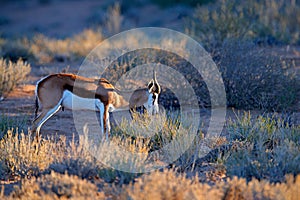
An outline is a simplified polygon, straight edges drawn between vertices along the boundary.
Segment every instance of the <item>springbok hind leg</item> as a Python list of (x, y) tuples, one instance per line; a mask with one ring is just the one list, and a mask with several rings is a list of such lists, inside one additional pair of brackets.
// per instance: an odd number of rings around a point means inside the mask
[[(61, 107), (61, 106), (59, 103), (58, 105), (48, 111), (48, 112), (44, 110), (42, 112), (34, 121), (34, 123), (33, 129), (36, 125), (36, 134), (35, 137), (37, 142), (35, 150), (35, 153), (38, 154), (40, 146), (40, 130), (42, 125), (52, 116), (56, 113), (58, 112)], [(35, 125), (37, 123), (39, 124)]]
[(33, 125), (33, 129), (35, 129), (36, 133), (36, 137), (39, 137), (40, 133), (41, 126), (51, 117), (59, 111), (62, 106), (61, 105), (61, 101), (60, 103), (56, 105), (56, 106), (51, 109), (47, 111), (48, 110), (43, 109), (40, 115), (34, 120)]
[(40, 114), (36, 117), (35, 118), (32, 123), (32, 131), (36, 133), (37, 134), (38, 123), (44, 118), (47, 113), (47, 111), (42, 110)]
[(106, 133), (105, 137), (107, 141), (108, 140), (110, 132), (111, 126), (110, 128), (109, 114), (108, 110), (108, 106), (104, 106), (103, 121), (104, 129), (105, 135)]

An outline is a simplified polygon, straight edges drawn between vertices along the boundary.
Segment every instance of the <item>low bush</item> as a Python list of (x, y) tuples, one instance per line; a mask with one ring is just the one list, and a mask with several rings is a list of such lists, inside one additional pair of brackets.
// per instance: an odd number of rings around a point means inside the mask
[(300, 87), (299, 82), (292, 72), (296, 70), (293, 62), (287, 61), (282, 56), (271, 54), (266, 48), (262, 48), (259, 44), (266, 44), (270, 45), (279, 44), (299, 44), (299, 40), (300, 28), (294, 24), (300, 24), (300, 6), (299, 2), (278, 0), (272, 1), (230, 1), (220, 0), (213, 3), (201, 6), (195, 9), (193, 17), (187, 19), (186, 28), (187, 32), (204, 46), (204, 48), (210, 52), (214, 60), (222, 73), (227, 95), (228, 105), (238, 108), (247, 109), (282, 110), (289, 109), (293, 109), (295, 104), (299, 101)]
[(19, 84), (23, 82), (28, 74), (30, 73), (31, 69), (30, 65), (26, 62), (25, 62), (20, 59), (15, 63), (9, 60), (6, 60), (2, 58), (0, 58), (0, 98), (3, 97), (15, 87)]
[(3, 137), (7, 132), (9, 130), (13, 129), (13, 127), (18, 127), (18, 130), (26, 130), (27, 128), (27, 120), (28, 120), (26, 116), (15, 117), (9, 116), (5, 114), (0, 114), (0, 139), (4, 138)]
[(98, 192), (98, 189), (96, 185), (91, 183), (76, 176), (72, 175), (55, 173), (56, 172), (51, 172), (51, 173), (37, 178), (27, 179), (23, 180), (20, 187), (13, 191), (9, 198), (18, 199), (41, 199), (41, 197), (44, 199), (80, 199), (84, 200), (89, 199), (104, 199), (104, 192)]
[(233, 107), (240, 109), (258, 109), (275, 111), (282, 110), (291, 110), (295, 104), (299, 101), (300, 88), (300, 84), (294, 72), (295, 68), (290, 61), (284, 61), (268, 52), (267, 49), (263, 49), (258, 47), (253, 43), (249, 41), (226, 40), (214, 55), (214, 60), (217, 64), (222, 74), (223, 79), (227, 96), (227, 105)]
[(119, 198), (124, 199), (268, 199), (273, 200), (278, 199), (297, 199), (299, 193), (298, 189), (300, 182), (300, 176), (294, 177), (290, 175), (285, 177), (285, 181), (279, 184), (272, 184), (265, 180), (261, 181), (254, 179), (249, 182), (242, 178), (233, 177), (232, 179), (227, 179), (226, 182), (219, 182), (214, 185), (209, 185), (205, 183), (198, 183), (197, 177), (192, 180), (185, 178), (183, 174), (178, 174), (171, 170), (166, 170), (162, 172), (154, 172), (148, 175), (145, 175), (137, 179), (136, 182), (124, 186)]
[(0, 56), (8, 60), (11, 60), (12, 62), (16, 62), (20, 59), (25, 60), (23, 61), (28, 61), (33, 59), (33, 56), (28, 47), (28, 42), (30, 41), (26, 38), (21, 38), (23, 39), (18, 39), (14, 40), (10, 39), (3, 39), (2, 42), (0, 38)]
[(94, 158), (82, 143), (85, 139), (81, 137), (80, 142), (75, 142), (74, 138), (70, 141), (67, 142), (65, 137), (58, 137), (39, 138), (38, 141), (30, 131), (26, 134), (23, 132), (19, 133), (18, 130), (9, 129), (4, 137), (0, 141), (0, 161), (4, 163), (10, 170), (13, 175), (20, 177), (26, 177), (37, 176), (44, 173), (48, 173), (51, 171), (62, 173), (68, 172), (70, 174), (79, 176), (85, 178), (96, 176), (98, 172), (96, 163)]
[(161, 172), (154, 172), (145, 175), (139, 178), (133, 183), (125, 185), (121, 188), (117, 188), (113, 186), (104, 185), (104, 191), (99, 192), (96, 185), (73, 175), (63, 174), (52, 172), (50, 174), (35, 178), (23, 180), (20, 187), (18, 187), (7, 197), (1, 195), (1, 199), (40, 199), (41, 195), (45, 199), (105, 199), (109, 198), (118, 199), (190, 199), (266, 199), (275, 200), (284, 199), (291, 200), (296, 199), (300, 194), (298, 189), (300, 185), (300, 179), (299, 175), (295, 177), (290, 175), (286, 176), (283, 183), (273, 184), (265, 180), (261, 181), (254, 179), (248, 182), (244, 179), (235, 177), (226, 180), (226, 182), (219, 182), (214, 185), (209, 185), (205, 183), (199, 183), (196, 176), (194, 179), (188, 179), (172, 170), (165, 170)]
[(33, 140), (33, 136), (31, 134), (25, 135), (24, 132), (19, 133), (12, 129), (7, 131), (7, 134), (1, 139), (0, 144), (0, 160), (9, 168), (13, 175), (23, 177), (28, 176), (35, 175), (46, 169), (49, 165), (51, 163), (63, 156), (58, 154), (61, 150), (59, 143), (55, 143), (50, 140), (46, 140), (40, 141)]
[(271, 1), (245, 1), (241, 2), (237, 0), (231, 1), (219, 0), (214, 3), (200, 6), (195, 10), (193, 17), (187, 20), (187, 31), (210, 51), (219, 46), (227, 39), (235, 38), (242, 39), (253, 39), (259, 42), (273, 44), (276, 42), (294, 44), (299, 44), (299, 35), (300, 31), (299, 26), (295, 26), (295, 24), (300, 24), (300, 4), (296, 1), (286, 1), (278, 0), (270, 2)]
[(283, 181), (286, 174), (292, 174), (296, 175), (300, 173), (300, 168), (299, 164), (300, 160), (299, 153), (300, 155), (300, 127), (298, 126), (290, 125), (280, 118), (270, 117), (263, 117), (261, 116), (256, 119), (251, 119), (251, 115), (245, 115), (236, 121), (229, 124), (228, 133), (231, 141), (237, 140), (243, 143), (243, 146), (230, 152), (225, 162), (226, 169), (229, 176), (234, 176), (243, 177), (250, 181), (253, 177), (259, 180), (266, 179), (270, 180), (272, 182), (279, 182)]

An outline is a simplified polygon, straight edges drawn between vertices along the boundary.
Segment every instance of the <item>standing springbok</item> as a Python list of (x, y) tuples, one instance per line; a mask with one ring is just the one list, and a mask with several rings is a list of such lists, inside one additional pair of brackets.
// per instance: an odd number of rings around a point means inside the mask
[[(35, 131), (38, 137), (42, 125), (52, 116), (58, 112), (62, 107), (62, 109), (66, 108), (72, 110), (85, 110), (100, 111), (100, 121), (102, 133), (106, 133), (106, 138), (110, 132), (109, 112), (125, 109), (129, 107), (130, 111), (139, 106), (144, 106), (149, 114), (154, 114), (158, 113), (158, 96), (161, 90), (156, 78), (155, 71), (152, 79), (148, 84), (147, 88), (139, 89), (133, 92), (128, 102), (126, 101), (122, 94), (122, 92), (116, 89), (110, 82), (103, 78), (97, 79), (88, 78), (72, 74), (59, 73), (50, 75), (43, 78), (37, 82), (35, 93), (36, 95), (36, 103), (35, 118), (33, 121), (32, 130)], [(72, 101), (81, 102), (72, 105)], [(39, 108), (41, 109), (41, 113), (37, 115)]]

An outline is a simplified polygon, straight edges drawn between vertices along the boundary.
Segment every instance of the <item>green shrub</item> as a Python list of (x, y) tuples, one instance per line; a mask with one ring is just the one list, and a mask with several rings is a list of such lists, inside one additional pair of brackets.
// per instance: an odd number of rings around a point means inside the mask
[(300, 84), (293, 72), (296, 68), (294, 66), (285, 64), (288, 62), (272, 55), (264, 49), (259, 48), (251, 42), (247, 41), (226, 40), (218, 50), (214, 58), (221, 72), (224, 83), (227, 96), (227, 101), (228, 105), (236, 108), (247, 109), (279, 110), (292, 109), (296, 102), (299, 101), (300, 88)]
[[(122, 142), (122, 138), (125, 138), (123, 145), (127, 145), (131, 143), (135, 145), (133, 148), (139, 152), (151, 152), (160, 149), (165, 145), (172, 141), (174, 139), (188, 133), (190, 131), (187, 124), (191, 124), (188, 122), (182, 123), (180, 124), (186, 127), (179, 129), (180, 123), (179, 119), (172, 119), (166, 116), (161, 115), (155, 116), (155, 120), (145, 114), (141, 116), (139, 113), (132, 113), (133, 121), (131, 122), (125, 119), (122, 120), (118, 127), (113, 130), (113, 134), (115, 134)], [(132, 147), (129, 145), (129, 149)]]
[(11, 39), (4, 39), (1, 41), (0, 39), (0, 56), (8, 60), (10, 60), (14, 62), (16, 62), (20, 59), (25, 60), (23, 61), (33, 60), (33, 56), (28, 47), (29, 41), (27, 38), (24, 38), (20, 39), (15, 39), (17, 40)]
[(49, 165), (47, 171), (52, 171), (57, 172), (62, 174), (66, 172), (71, 175), (75, 175), (82, 178), (82, 179), (86, 179), (93, 178), (97, 176), (101, 165), (97, 165), (96, 162), (97, 164), (96, 158), (94, 162), (89, 161), (89, 159), (77, 158), (72, 157), (70, 158), (66, 158), (61, 161), (56, 161)]
[(292, 2), (279, 0), (271, 1), (240, 1), (236, 0), (232, 1), (220, 0), (212, 4), (204, 5), (196, 9), (193, 17), (187, 20), (187, 31), (201, 43), (210, 51), (219, 46), (227, 39), (233, 38), (244, 39), (255, 39), (258, 41), (265, 41), (269, 43), (273, 43), (277, 41), (283, 43), (298, 44), (299, 42), (300, 27), (294, 24), (300, 24), (300, 6), (299, 2), (293, 1)]
[(243, 177), (250, 181), (253, 177), (260, 180), (267, 179), (273, 182), (278, 182), (283, 181), (286, 174), (292, 174), (296, 175), (300, 173), (300, 168), (299, 164), (300, 160), (300, 142), (300, 128), (293, 125), (291, 126), (280, 118), (263, 117), (261, 116), (256, 119), (252, 120), (250, 115), (246, 115), (235, 122), (230, 123), (228, 130), (230, 140), (236, 140), (240, 141), (244, 144), (242, 148), (230, 152), (228, 158), (225, 162), (226, 169), (229, 176), (234, 176)]
[(8, 130), (12, 129), (14, 127), (18, 127), (18, 130), (26, 130), (27, 128), (27, 120), (28, 120), (27, 116), (14, 117), (6, 115), (7, 114), (1, 114), (0, 117), (0, 139), (2, 139), (5, 134), (6, 134)]
[(13, 61), (8, 61), (2, 58), (0, 58), (0, 98), (4, 96), (9, 92), (16, 86), (25, 80), (25, 77), (30, 73), (31, 69), (30, 64), (29, 64), (25, 62), (20, 59), (15, 63), (11, 62)]

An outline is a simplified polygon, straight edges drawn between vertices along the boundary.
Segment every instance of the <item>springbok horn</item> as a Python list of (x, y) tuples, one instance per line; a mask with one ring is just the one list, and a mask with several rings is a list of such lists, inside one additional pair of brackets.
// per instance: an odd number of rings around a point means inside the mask
[(160, 85), (158, 83), (156, 77), (156, 73), (154, 69), (153, 72), (153, 77), (155, 88), (156, 92), (155, 90), (156, 93), (160, 93), (161, 91)]
[(156, 75), (156, 71), (154, 69), (153, 72), (153, 79), (156, 84), (157, 82)]

